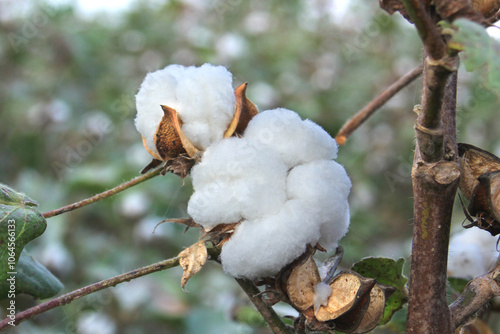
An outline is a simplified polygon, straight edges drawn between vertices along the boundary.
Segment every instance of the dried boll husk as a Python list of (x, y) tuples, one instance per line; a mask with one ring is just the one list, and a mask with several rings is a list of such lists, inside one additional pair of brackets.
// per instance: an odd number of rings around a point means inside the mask
[[(467, 219), (473, 223), (466, 227), (478, 226), (488, 231), (493, 235), (500, 234), (500, 159), (494, 155), (486, 151), (470, 145), (461, 143), (459, 146), (459, 153), (461, 165), (461, 175), (459, 187), (463, 194), (469, 201), (469, 205), (467, 211), (464, 209)], [(476, 222), (471, 216), (476, 217)]]
[(474, 10), (482, 14), (486, 18), (487, 18), (491, 17), (497, 13), (500, 8), (500, 0), (471, 0), (471, 5)]
[(366, 309), (358, 326), (353, 330), (348, 333), (356, 334), (367, 333), (374, 329), (378, 324), (382, 318), (384, 314), (385, 306), (387, 299), (394, 293), (395, 289), (394, 287), (381, 284), (377, 284), (371, 289), (369, 297), (370, 299), (368, 308)]
[(315, 287), (321, 280), (316, 264), (312, 256), (314, 255), (315, 250), (309, 245), (304, 254), (287, 266), (279, 273), (276, 281), (277, 289), (282, 292), (288, 301), (289, 304), (300, 312), (312, 315), (312, 310), (314, 302)]
[(321, 306), (318, 310), (315, 316), (318, 321), (323, 322), (331, 321), (336, 319), (356, 306), (359, 301), (362, 300), (365, 295), (370, 292), (375, 283), (375, 279), (366, 278), (354, 272), (340, 272), (332, 281), (330, 285), (332, 291), (327, 306)]
[(225, 133), (224, 134), (224, 138), (228, 138), (234, 135), (241, 136), (246, 128), (249, 122), (254, 116), (258, 114), (258, 109), (246, 96), (246, 89), (248, 84), (244, 83), (235, 89), (236, 104), (236, 108), (234, 116)]
[[(154, 152), (147, 146), (145, 137), (142, 135), (143, 144), (148, 153), (152, 155), (154, 159), (140, 173), (144, 173), (151, 169), (156, 167), (163, 162), (174, 161), (174, 164), (185, 166), (186, 158), (195, 158), (200, 156), (200, 150), (191, 142), (182, 129), (182, 120), (176, 110), (168, 106), (162, 105), (161, 107), (164, 113), (155, 133), (154, 138), (155, 147), (158, 153)], [(228, 138), (234, 135), (241, 136), (246, 128), (250, 120), (258, 113), (258, 109), (246, 96), (246, 88), (248, 84), (244, 83), (234, 90), (237, 104), (234, 115), (232, 120), (224, 134), (223, 138)], [(186, 171), (183, 167), (179, 173), (177, 168), (169, 168), (173, 173), (185, 178), (192, 164)], [(176, 160), (182, 158), (180, 162)]]
[(461, 174), (459, 186), (461, 191), (468, 200), (471, 200), (474, 189), (479, 183), (478, 179), (483, 173), (500, 170), (500, 158), (497, 157), (489, 152), (469, 144), (459, 143), (458, 146), (460, 161)]

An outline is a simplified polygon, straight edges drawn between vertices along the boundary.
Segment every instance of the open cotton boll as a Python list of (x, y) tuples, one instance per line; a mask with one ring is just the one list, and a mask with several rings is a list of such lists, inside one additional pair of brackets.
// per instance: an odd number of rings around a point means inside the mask
[(232, 75), (225, 67), (205, 64), (200, 67), (185, 67), (178, 65), (171, 65), (159, 70), (148, 74), (144, 80), (136, 96), (137, 114), (135, 121), (136, 127), (145, 139), (147, 147), (154, 152), (157, 153), (154, 141), (154, 135), (164, 114), (161, 105), (165, 105), (176, 110), (182, 121), (182, 129), (190, 141), (199, 149), (205, 150), (211, 143), (222, 139), (224, 133), (232, 119), (235, 110), (236, 102), (232, 82)]
[(188, 202), (188, 213), (195, 221), (205, 227), (209, 228), (221, 223), (233, 223), (243, 219), (252, 219), (275, 213), (282, 207), (286, 200), (286, 184), (287, 168), (276, 153), (262, 145), (247, 140), (235, 138), (230, 138), (209, 146), (200, 163), (193, 167), (191, 174), (195, 191)]
[(448, 260), (448, 275), (450, 276), (467, 278), (468, 279), (476, 277), (487, 272), (495, 262), (499, 254), (496, 249), (497, 238), (492, 236), (489, 232), (476, 228), (470, 228), (454, 234), (450, 240)]
[(288, 200), (277, 214), (254, 220), (245, 220), (237, 227), (235, 232), (222, 248), (221, 261), (225, 271), (235, 277), (245, 277), (251, 279), (275, 275), (285, 266), (301, 255), (305, 250), (307, 244), (315, 244), (320, 237), (313, 208), (299, 200)]
[(300, 164), (316, 160), (328, 160), (336, 158), (338, 149), (337, 144), (333, 138), (323, 129), (318, 125), (308, 120), (303, 121), (298, 114), (290, 110), (280, 108), (261, 112), (250, 121), (244, 133), (244, 138), (251, 139), (267, 145), (280, 154), (284, 162), (290, 167)]

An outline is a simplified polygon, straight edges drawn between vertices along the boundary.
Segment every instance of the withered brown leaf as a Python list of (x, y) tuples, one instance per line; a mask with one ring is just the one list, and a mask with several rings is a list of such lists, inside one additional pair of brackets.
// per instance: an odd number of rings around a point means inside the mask
[(183, 273), (181, 281), (181, 286), (183, 290), (185, 286), (189, 279), (199, 272), (207, 260), (208, 255), (206, 246), (204, 241), (200, 241), (179, 253), (179, 263), (183, 269)]
[(242, 135), (247, 126), (249, 122), (258, 112), (257, 108), (246, 96), (246, 89), (248, 84), (244, 83), (235, 89), (236, 104), (236, 108), (235, 113), (232, 120), (224, 134), (224, 138), (229, 138), (234, 134), (238, 135)]

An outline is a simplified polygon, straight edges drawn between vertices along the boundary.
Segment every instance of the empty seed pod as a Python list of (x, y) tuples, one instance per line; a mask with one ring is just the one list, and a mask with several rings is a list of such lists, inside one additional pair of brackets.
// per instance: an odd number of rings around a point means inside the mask
[(497, 157), (489, 152), (469, 144), (459, 143), (458, 147), (461, 169), (461, 174), (459, 186), (461, 191), (468, 200), (471, 200), (474, 189), (479, 183), (478, 179), (483, 173), (500, 170), (500, 158)]
[(367, 333), (377, 326), (384, 314), (385, 305), (387, 300), (390, 296), (395, 290), (395, 288), (390, 286), (380, 284), (376, 284), (370, 292), (370, 300), (369, 305), (362, 317), (358, 327), (349, 333), (356, 334)]
[(496, 14), (500, 8), (500, 0), (471, 0), (471, 5), (474, 10), (484, 15), (485, 18), (488, 18)]
[(332, 292), (328, 300), (327, 306), (321, 306), (318, 310), (315, 316), (318, 321), (323, 322), (330, 321), (336, 319), (354, 307), (371, 289), (375, 283), (375, 280), (363, 277), (355, 272), (341, 272), (333, 279), (330, 285)]
[(282, 270), (277, 279), (278, 290), (280, 290), (284, 293), (290, 304), (299, 311), (304, 311), (312, 307), (314, 303), (315, 287), (321, 280), (316, 264), (313, 258), (314, 250), (312, 247), (308, 247), (305, 253), (296, 260)]

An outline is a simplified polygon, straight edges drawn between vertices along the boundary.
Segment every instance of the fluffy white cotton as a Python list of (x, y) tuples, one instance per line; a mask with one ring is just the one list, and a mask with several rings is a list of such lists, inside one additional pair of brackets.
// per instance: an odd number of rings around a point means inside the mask
[(317, 160), (328, 160), (336, 158), (338, 149), (336, 141), (323, 129), (320, 126), (309, 120), (304, 121), (294, 112), (290, 110), (279, 108), (280, 109), (268, 110), (258, 114), (252, 119), (244, 133), (244, 137), (261, 143), (267, 145), (272, 149), (279, 153), (284, 162), (290, 167), (300, 164)]
[(171, 65), (159, 70), (148, 74), (144, 80), (136, 97), (137, 116), (135, 120), (136, 128), (146, 140), (146, 144), (149, 149), (157, 153), (154, 143), (154, 135), (163, 115), (161, 104), (173, 108), (179, 113), (182, 123), (182, 128), (186, 135), (198, 149), (205, 150), (211, 143), (221, 140), (234, 114), (236, 102), (232, 85), (232, 75), (225, 67), (205, 64), (200, 67), (186, 67), (179, 65)]
[(349, 208), (347, 199), (351, 186), (350, 180), (342, 166), (332, 160), (337, 155), (337, 143), (322, 128), (310, 121), (304, 121), (294, 112), (283, 109), (262, 112), (253, 118), (241, 138), (229, 138), (209, 146), (200, 163), (193, 168), (192, 173), (194, 192), (188, 204), (188, 212), (195, 221), (207, 228), (223, 223), (242, 222), (222, 248), (221, 261), (225, 271), (236, 277), (256, 278), (274, 275), (304, 252), (308, 244), (314, 245), (319, 242), (322, 246), (330, 250), (336, 247), (340, 239), (346, 234), (349, 224)]
[(237, 222), (242, 219), (253, 219), (276, 213), (282, 207), (286, 200), (286, 182), (287, 168), (276, 154), (263, 145), (246, 140), (233, 137), (211, 145), (206, 151), (201, 162), (192, 169), (191, 174), (195, 191), (188, 202), (188, 214), (197, 222), (206, 228), (210, 228), (221, 223), (230, 223)]
[(470, 279), (482, 275), (489, 271), (499, 255), (496, 249), (497, 238), (492, 236), (489, 232), (476, 228), (469, 228), (453, 235), (450, 241), (448, 261), (448, 276), (459, 277)]
[(332, 292), (331, 286), (323, 282), (319, 282), (315, 287), (314, 298), (314, 308), (315, 314), (321, 306), (326, 306), (328, 303), (329, 298)]

